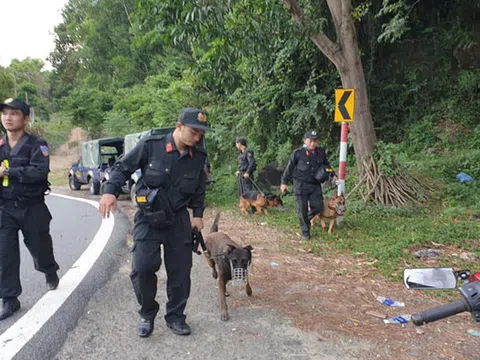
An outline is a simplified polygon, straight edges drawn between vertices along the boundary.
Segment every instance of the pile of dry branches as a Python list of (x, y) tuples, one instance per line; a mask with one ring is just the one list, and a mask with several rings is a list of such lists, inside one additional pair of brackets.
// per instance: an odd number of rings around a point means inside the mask
[(373, 157), (363, 161), (362, 174), (360, 181), (345, 198), (347, 198), (358, 189), (364, 202), (372, 201), (385, 206), (403, 206), (411, 203), (422, 204), (428, 200), (429, 194), (433, 189), (427, 185), (409, 175), (401, 170), (398, 165), (394, 165), (394, 171), (395, 175), (389, 176), (385, 176)]

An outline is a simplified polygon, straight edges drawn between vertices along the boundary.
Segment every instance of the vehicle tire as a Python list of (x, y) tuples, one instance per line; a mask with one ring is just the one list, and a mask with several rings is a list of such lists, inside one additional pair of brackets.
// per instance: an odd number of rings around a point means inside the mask
[(136, 192), (136, 183), (133, 183), (130, 188), (130, 195), (132, 204), (135, 206), (137, 205), (135, 198)]
[(95, 182), (94, 179), (95, 178), (91, 178), (93, 177), (89, 178), (89, 190), (91, 195), (98, 195), (100, 191), (100, 184)]
[(72, 190), (80, 190), (81, 186), (81, 185), (77, 183), (72, 175), (70, 175), (69, 178), (69, 188)]

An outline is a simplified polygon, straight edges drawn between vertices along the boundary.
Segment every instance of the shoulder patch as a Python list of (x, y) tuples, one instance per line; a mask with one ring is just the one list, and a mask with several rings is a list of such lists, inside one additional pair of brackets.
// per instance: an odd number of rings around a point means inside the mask
[(47, 145), (40, 145), (40, 149), (43, 155), (46, 157), (49, 155), (49, 149)]

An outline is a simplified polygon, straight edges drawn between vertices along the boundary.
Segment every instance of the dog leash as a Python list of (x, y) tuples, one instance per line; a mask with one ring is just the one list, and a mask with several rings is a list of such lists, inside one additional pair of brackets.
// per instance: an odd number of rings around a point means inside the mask
[(264, 192), (260, 189), (258, 185), (250, 178), (249, 179), (254, 186), (259, 192), (262, 196), (265, 196)]
[[(203, 253), (208, 253), (208, 251), (205, 244), (202, 233), (195, 228), (195, 229), (192, 230), (193, 252), (194, 252), (199, 255)], [(201, 247), (202, 251), (198, 251), (199, 246)]]

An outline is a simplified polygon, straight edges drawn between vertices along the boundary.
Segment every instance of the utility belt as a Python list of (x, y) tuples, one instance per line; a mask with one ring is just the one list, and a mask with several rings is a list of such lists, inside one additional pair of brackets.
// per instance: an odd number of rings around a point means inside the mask
[(15, 204), (15, 206), (19, 206), (18, 205), (22, 206), (33, 205), (37, 204), (44, 203), (45, 199), (44, 196), (37, 196), (39, 197), (35, 197), (29, 198), (21, 197), (13, 199), (0, 199), (0, 207), (1, 205), (10, 204)]
[(156, 188), (152, 189), (148, 188), (139, 188), (136, 192), (135, 200), (139, 208), (142, 212), (145, 218), (153, 228), (159, 229), (172, 227), (174, 222), (174, 213), (166, 189), (160, 188)]

